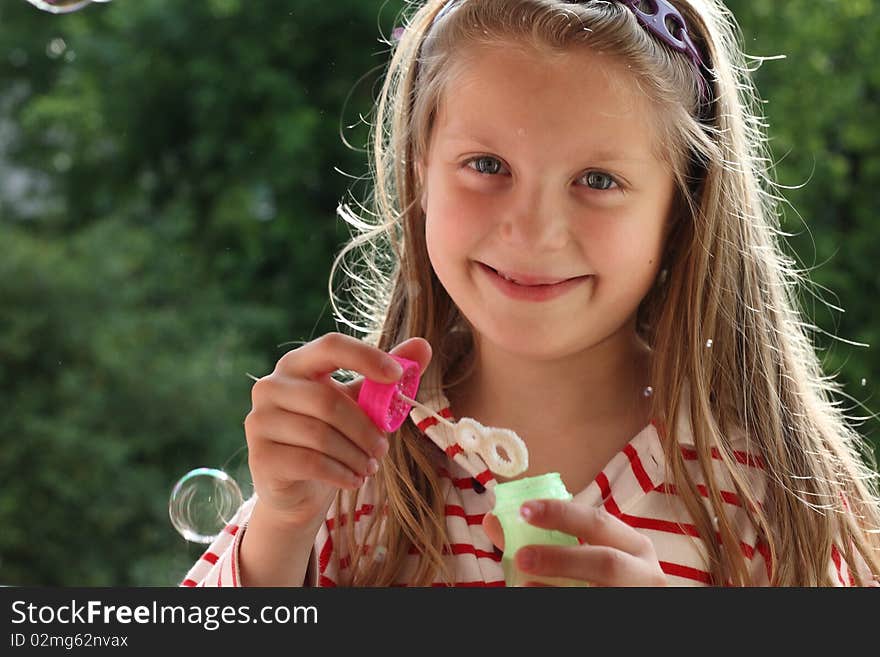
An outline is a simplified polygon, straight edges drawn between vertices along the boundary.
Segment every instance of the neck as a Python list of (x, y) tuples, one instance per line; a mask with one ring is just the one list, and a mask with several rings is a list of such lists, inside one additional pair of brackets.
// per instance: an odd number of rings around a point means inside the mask
[(471, 417), (488, 426), (506, 427), (516, 431), (531, 447), (537, 440), (546, 446), (549, 440), (570, 440), (572, 436), (613, 435), (618, 442), (621, 437), (635, 435), (650, 419), (650, 399), (643, 394), (649, 384), (650, 350), (635, 334), (621, 331), (608, 339), (579, 353), (553, 359), (540, 359), (503, 350), (494, 345), (475, 342), (476, 364), (473, 375), (448, 393), (455, 417)]

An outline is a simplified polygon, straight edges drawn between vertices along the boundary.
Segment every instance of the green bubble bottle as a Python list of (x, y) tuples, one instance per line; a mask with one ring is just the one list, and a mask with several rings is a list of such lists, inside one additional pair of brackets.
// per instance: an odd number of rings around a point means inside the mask
[(494, 487), (495, 501), (493, 513), (499, 520), (504, 533), (504, 551), (501, 562), (506, 585), (510, 587), (522, 586), (526, 581), (536, 581), (552, 586), (584, 586), (586, 583), (564, 578), (540, 577), (521, 572), (515, 565), (514, 556), (517, 550), (526, 545), (537, 544), (571, 546), (580, 544), (577, 538), (559, 531), (546, 529), (529, 524), (520, 514), (520, 506), (527, 501), (537, 499), (552, 499), (571, 500), (572, 496), (565, 487), (558, 472), (552, 472), (541, 475), (499, 483)]

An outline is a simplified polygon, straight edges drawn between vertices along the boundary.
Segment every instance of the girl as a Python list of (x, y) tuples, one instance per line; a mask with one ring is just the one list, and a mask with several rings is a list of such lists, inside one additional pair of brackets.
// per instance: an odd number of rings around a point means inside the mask
[[(599, 585), (869, 585), (880, 573), (880, 514), (874, 473), (860, 458), (861, 441), (831, 397), (839, 388), (823, 375), (795, 306), (795, 285), (802, 275), (782, 253), (755, 91), (736, 41), (736, 23), (719, 0), (631, 1), (431, 0), (412, 13), (394, 53), (376, 110), (374, 224), (343, 208), (340, 214), (361, 232), (335, 261), (360, 248), (365, 266), (350, 271), (358, 321), (339, 316), (366, 338), (329, 334), (287, 354), (253, 388), (253, 408), (245, 423), (255, 494), (187, 575), (183, 585), (504, 585), (499, 556), (503, 538), (491, 513), (496, 477), (475, 454), (467, 453), (436, 415), (513, 429), (529, 446), (528, 476), (556, 470), (575, 497), (572, 502), (536, 501), (521, 508), (527, 521), (579, 537), (580, 546), (530, 546), (516, 552), (517, 566), (535, 578), (562, 577)], [(329, 376), (340, 369), (387, 383), (398, 377), (387, 351), (420, 362), (423, 374), (417, 405), (395, 435), (382, 436), (355, 402), (362, 378), (342, 382)]]

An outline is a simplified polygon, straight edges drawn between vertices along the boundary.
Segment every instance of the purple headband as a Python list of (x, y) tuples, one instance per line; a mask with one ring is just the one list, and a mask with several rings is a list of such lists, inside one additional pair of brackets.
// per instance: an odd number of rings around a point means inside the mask
[[(685, 22), (680, 12), (666, 0), (613, 0), (627, 7), (631, 10), (642, 25), (663, 42), (673, 49), (688, 56), (697, 71), (702, 101), (708, 100), (708, 89), (706, 80), (701, 71), (701, 67), (707, 68), (698, 50), (689, 36)], [(443, 18), (452, 8), (458, 4), (459, 0), (450, 0), (435, 16), (434, 23)]]

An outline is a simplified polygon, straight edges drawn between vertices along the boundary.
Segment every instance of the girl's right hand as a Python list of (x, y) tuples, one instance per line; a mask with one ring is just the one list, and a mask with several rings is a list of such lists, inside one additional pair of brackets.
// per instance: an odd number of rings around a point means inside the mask
[[(388, 452), (388, 436), (377, 428), (356, 402), (364, 377), (383, 383), (396, 382), (401, 375), (385, 368), (387, 364), (398, 365), (386, 353), (355, 338), (338, 333), (329, 333), (287, 353), (279, 359), (273, 372), (257, 381), (252, 388), (252, 408), (244, 422), (249, 454), (249, 464), (259, 504), (278, 521), (292, 528), (310, 526), (324, 517), (338, 488), (355, 489), (362, 485), (366, 477), (377, 472), (379, 460)], [(423, 373), (432, 356), (430, 344), (422, 338), (411, 338), (394, 348), (391, 353), (418, 362)], [(342, 383), (330, 377), (338, 369), (350, 370), (363, 375), (350, 383)]]

